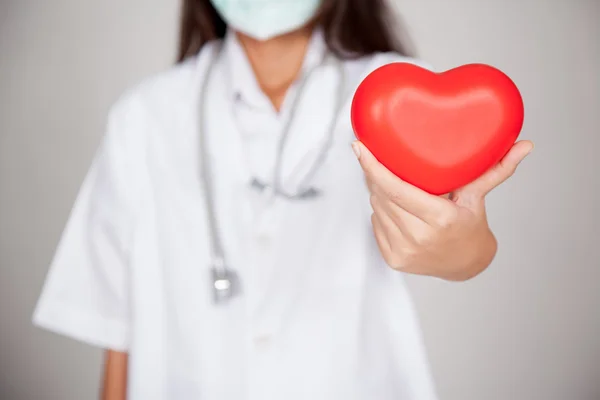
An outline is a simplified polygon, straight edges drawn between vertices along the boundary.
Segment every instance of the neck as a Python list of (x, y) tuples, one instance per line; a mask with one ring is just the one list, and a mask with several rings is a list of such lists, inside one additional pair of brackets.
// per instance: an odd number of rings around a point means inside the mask
[(236, 34), (248, 58), (260, 88), (269, 98), (276, 109), (279, 110), (287, 91), (298, 75), (301, 69), (312, 31), (311, 26), (264, 41), (257, 40), (238, 32)]

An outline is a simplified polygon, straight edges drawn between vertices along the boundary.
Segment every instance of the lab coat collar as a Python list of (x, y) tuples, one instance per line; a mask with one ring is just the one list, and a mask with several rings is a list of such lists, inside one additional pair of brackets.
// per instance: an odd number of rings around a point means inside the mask
[[(224, 41), (224, 52), (225, 54), (229, 86), (229, 96), (234, 101), (242, 98), (246, 101), (252, 104), (259, 104), (264, 103), (267, 99), (262, 93), (251, 66), (237, 37), (231, 29), (227, 31)], [(313, 31), (298, 79), (300, 79), (310, 70), (320, 64), (325, 56), (327, 48), (325, 43), (323, 31), (320, 27), (316, 27)]]

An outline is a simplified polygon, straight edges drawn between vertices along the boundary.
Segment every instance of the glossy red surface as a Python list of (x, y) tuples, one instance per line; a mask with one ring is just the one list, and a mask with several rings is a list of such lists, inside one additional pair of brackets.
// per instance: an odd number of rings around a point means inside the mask
[(499, 161), (513, 145), (520, 133), (524, 117), (523, 101), (518, 89), (511, 79), (498, 69), (482, 64), (469, 64), (441, 73), (434, 73), (412, 64), (404, 63), (393, 63), (382, 66), (367, 76), (357, 89), (352, 102), (351, 114), (352, 124), (357, 138), (375, 155), (378, 160), (400, 178), (433, 194), (443, 194), (448, 193), (474, 180)]

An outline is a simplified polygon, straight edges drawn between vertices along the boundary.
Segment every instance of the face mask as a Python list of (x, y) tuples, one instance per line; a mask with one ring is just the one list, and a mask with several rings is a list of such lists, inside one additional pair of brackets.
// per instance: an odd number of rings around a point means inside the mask
[(212, 4), (227, 24), (233, 28), (258, 40), (266, 40), (295, 30), (305, 25), (315, 14), (322, 0), (211, 0)]

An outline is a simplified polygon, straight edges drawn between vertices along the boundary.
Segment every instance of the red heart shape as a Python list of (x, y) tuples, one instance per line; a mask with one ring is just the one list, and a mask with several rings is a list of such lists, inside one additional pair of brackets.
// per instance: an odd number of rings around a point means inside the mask
[(385, 166), (398, 177), (432, 194), (440, 195), (451, 192), (473, 181), (501, 160), (515, 142), (522, 128), (524, 116), (523, 101), (518, 89), (509, 77), (494, 67), (482, 64), (468, 64), (440, 73), (435, 73), (415, 65), (407, 63), (392, 63), (383, 66), (370, 73), (357, 88), (352, 102), (351, 119), (355, 135), (374, 155)]

